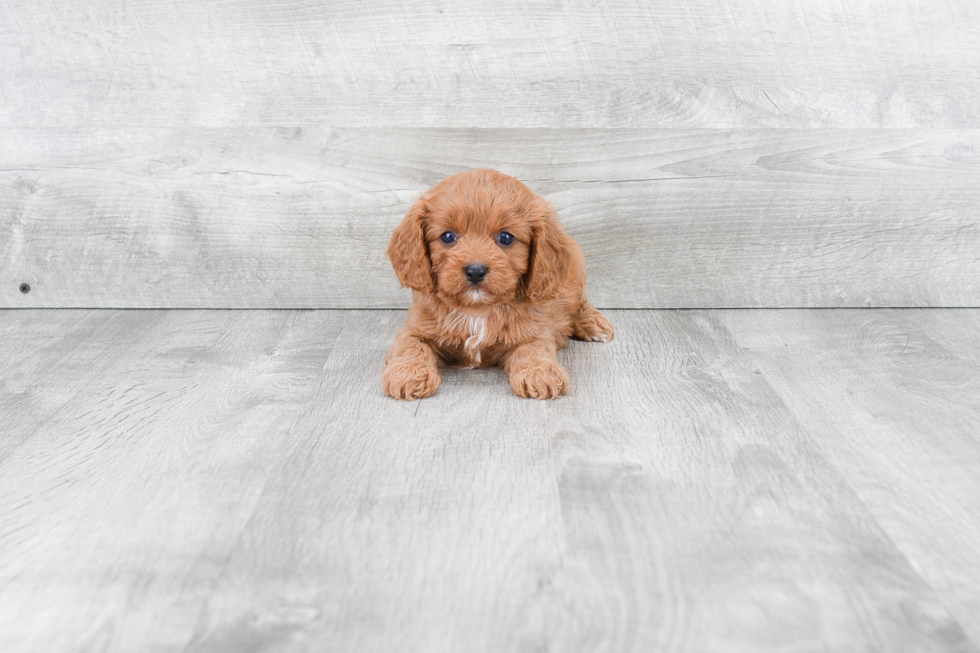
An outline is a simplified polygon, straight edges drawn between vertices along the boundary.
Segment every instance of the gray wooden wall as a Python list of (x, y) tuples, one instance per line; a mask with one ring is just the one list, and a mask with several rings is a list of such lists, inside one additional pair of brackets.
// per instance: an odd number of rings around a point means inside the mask
[(517, 175), (552, 202), (588, 256), (593, 301), (603, 307), (834, 306), (980, 306), (980, 5), (974, 0), (702, 0), (648, 1), (272, 0), (5, 0), (0, 9), (0, 306), (183, 307), (402, 307), (409, 301), (382, 254), (391, 230), (417, 194), (454, 171), (489, 166)]

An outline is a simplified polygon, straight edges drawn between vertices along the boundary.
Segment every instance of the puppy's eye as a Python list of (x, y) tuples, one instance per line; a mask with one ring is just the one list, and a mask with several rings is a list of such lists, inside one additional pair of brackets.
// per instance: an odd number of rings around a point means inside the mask
[(451, 231), (446, 231), (448, 232), (443, 233), (440, 238), (442, 242), (448, 245), (449, 244), (455, 243), (457, 238), (455, 233)]
[(502, 232), (497, 236), (497, 241), (500, 245), (504, 246), (508, 246), (512, 244), (515, 239), (513, 235), (507, 232)]

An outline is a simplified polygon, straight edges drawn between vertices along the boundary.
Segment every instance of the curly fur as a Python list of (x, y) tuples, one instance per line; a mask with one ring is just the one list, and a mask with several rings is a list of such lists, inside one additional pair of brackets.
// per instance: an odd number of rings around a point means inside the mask
[[(550, 205), (517, 179), (492, 170), (480, 169), (451, 176), (421, 196), (394, 231), (387, 253), (401, 284), (413, 290), (413, 302), (407, 320), (387, 354), (382, 380), (384, 392), (398, 399), (415, 399), (434, 395), (441, 381), (440, 366), (451, 365), (466, 367), (499, 366), (508, 374), (513, 391), (522, 397), (544, 399), (557, 398), (569, 388), (568, 372), (558, 363), (556, 353), (570, 338), (606, 342), (613, 338), (612, 324), (586, 300), (586, 273), (584, 257), (578, 244), (565, 232)], [(485, 279), (475, 287), (466, 277), (465, 267), (478, 262), (489, 268)], [(495, 239), (504, 230), (516, 237), (512, 245), (502, 246)], [(447, 246), (439, 237), (448, 230), (457, 234), (457, 241)]]

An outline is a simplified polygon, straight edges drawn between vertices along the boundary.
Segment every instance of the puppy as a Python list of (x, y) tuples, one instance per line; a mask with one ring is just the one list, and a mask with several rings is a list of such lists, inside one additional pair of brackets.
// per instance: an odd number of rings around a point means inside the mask
[(413, 303), (406, 322), (388, 352), (382, 376), (383, 391), (394, 398), (410, 400), (432, 396), (441, 384), (440, 366), (481, 367), (500, 366), (507, 374), (514, 392), (523, 398), (554, 399), (569, 388), (568, 372), (557, 361), (557, 350), (565, 346), (569, 337), (606, 343), (613, 338), (613, 325), (586, 300), (586, 269), (582, 249), (563, 229), (550, 205), (517, 179), (492, 170), (480, 169), (451, 176), (421, 196), (393, 233), (387, 253), (401, 284), (413, 290)]

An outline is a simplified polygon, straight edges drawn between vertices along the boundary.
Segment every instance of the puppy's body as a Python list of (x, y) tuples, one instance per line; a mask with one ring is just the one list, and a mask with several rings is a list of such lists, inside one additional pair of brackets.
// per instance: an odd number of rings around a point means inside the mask
[(484, 367), (500, 365), (507, 373), (518, 396), (552, 399), (568, 389), (568, 374), (557, 362), (556, 353), (570, 337), (607, 342), (613, 336), (612, 326), (585, 298), (585, 261), (579, 245), (565, 233), (550, 206), (518, 180), (491, 170), (476, 170), (449, 177), (419, 199), (394, 233), (387, 252), (402, 284), (413, 289), (413, 303), (407, 321), (389, 351), (382, 380), (386, 393), (402, 400), (433, 395), (440, 383), (439, 366)]
[(505, 304), (483, 308), (452, 308), (426, 297), (416, 301), (410, 312), (406, 327), (425, 337), (442, 360), (447, 364), (463, 367), (491, 367), (499, 364), (505, 354), (522, 344), (540, 339), (554, 341), (557, 349), (563, 347), (572, 333), (573, 321), (564, 301), (554, 301), (542, 306), (527, 304)]

